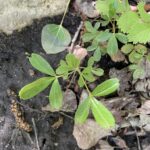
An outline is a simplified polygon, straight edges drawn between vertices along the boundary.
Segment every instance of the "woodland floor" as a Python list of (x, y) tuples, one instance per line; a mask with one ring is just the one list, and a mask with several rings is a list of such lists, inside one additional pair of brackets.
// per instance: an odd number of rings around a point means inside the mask
[[(33, 52), (39, 53), (43, 56), (48, 59), (53, 67), (56, 67), (60, 59), (64, 58), (65, 52), (55, 55), (46, 55), (43, 50), (41, 44), (41, 33), (42, 27), (48, 23), (60, 23), (62, 16), (58, 16), (53, 18), (45, 18), (41, 20), (35, 20), (33, 24), (25, 28), (21, 32), (16, 31), (11, 35), (0, 34), (0, 150), (36, 150), (36, 139), (34, 129), (30, 134), (24, 131), (17, 128), (15, 119), (13, 114), (10, 109), (12, 96), (8, 94), (11, 89), (17, 94), (20, 89), (26, 84), (43, 75), (34, 70), (35, 74), (33, 77), (31, 74), (33, 70), (32, 66), (28, 62), (27, 56)], [(60, 113), (46, 113), (41, 111), (41, 107), (48, 104), (48, 100), (45, 96), (48, 91), (45, 91), (37, 96), (31, 100), (27, 101), (22, 101), (17, 98), (18, 103), (22, 106), (25, 118), (26, 121), (33, 126), (32, 120), (34, 119), (37, 130), (37, 134), (39, 145), (41, 150), (80, 150), (77, 145), (76, 141), (72, 134), (74, 121), (66, 116)], [(80, 23), (80, 19), (70, 12), (65, 18), (63, 25), (69, 30), (72, 35), (75, 33)], [(130, 150), (138, 150), (137, 145), (137, 139), (135, 135), (124, 136), (122, 133), (122, 137), (126, 142)], [(103, 67), (107, 69), (111, 67), (117, 66), (120, 64), (114, 64), (110, 61), (106, 61), (105, 59), (101, 61)], [(62, 125), (57, 129), (55, 129), (51, 126), (62, 116), (64, 120)], [(148, 134), (143, 137), (139, 137), (140, 143), (150, 143), (150, 135)], [(113, 146), (113, 141), (111, 141), (111, 137), (109, 137), (108, 140)], [(69, 116), (73, 116), (73, 114), (68, 114)], [(92, 148), (91, 150), (96, 150), (96, 148)], [(116, 150), (120, 150), (117, 147)]]

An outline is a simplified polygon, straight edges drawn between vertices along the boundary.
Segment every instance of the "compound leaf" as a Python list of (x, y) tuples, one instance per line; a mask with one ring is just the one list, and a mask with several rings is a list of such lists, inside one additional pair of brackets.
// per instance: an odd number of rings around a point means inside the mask
[(25, 86), (19, 91), (19, 95), (21, 99), (25, 100), (29, 99), (33, 97), (44, 90), (45, 89), (47, 88), (54, 79), (54, 77), (45, 77), (41, 78)]
[(93, 90), (92, 94), (95, 96), (106, 96), (112, 93), (118, 89), (119, 87), (119, 80), (116, 78), (111, 78), (113, 79), (109, 79), (105, 81), (99, 85)]
[(63, 26), (54, 24), (49, 24), (45, 26), (44, 26), (42, 30), (42, 36), (41, 40), (43, 48), (47, 54), (54, 54), (64, 51), (71, 41), (71, 37), (68, 31), (69, 30), (66, 30)]
[(91, 102), (91, 106), (92, 112), (96, 121), (101, 127), (109, 129), (110, 128), (115, 126), (115, 120), (112, 114), (102, 103), (97, 100), (98, 99), (93, 98)]
[(37, 54), (33, 53), (32, 54), (30, 58), (29, 56), (29, 60), (32, 66), (36, 69), (43, 73), (53, 76), (55, 76), (55, 73), (53, 69), (47, 61), (41, 56)]

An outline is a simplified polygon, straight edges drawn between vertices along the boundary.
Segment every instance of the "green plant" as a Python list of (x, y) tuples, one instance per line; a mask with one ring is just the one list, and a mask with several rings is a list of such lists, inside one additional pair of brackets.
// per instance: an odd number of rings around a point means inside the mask
[(67, 29), (66, 29), (62, 26), (65, 16), (67, 12), (68, 7), (70, 2), (70, 0), (68, 0), (64, 14), (60, 24), (59, 25), (53, 24), (48, 24), (43, 27), (42, 32), (41, 40), (42, 46), (46, 53), (49, 54), (54, 54), (64, 51), (70, 43), (71, 42), (71, 38), (70, 34)]
[(133, 73), (133, 78), (136, 79), (140, 78), (144, 73), (144, 69), (142, 68), (141, 64), (145, 59), (149, 60), (149, 54), (146, 47), (140, 44), (135, 45), (131, 44), (128, 44), (124, 45), (121, 49), (121, 51), (126, 55), (127, 55), (129, 60), (131, 64), (130, 63), (129, 68)]
[(140, 2), (137, 7), (138, 9), (138, 11), (134, 12), (130, 10), (125, 11), (118, 19), (117, 22), (118, 26), (122, 32), (126, 33), (128, 38), (129, 42), (133, 42), (134, 44), (139, 43), (146, 43), (150, 41), (150, 15), (146, 12), (144, 8), (145, 2)]
[[(89, 42), (92, 44), (86, 49), (89, 51), (94, 51), (94, 54), (93, 54), (95, 61), (99, 61), (101, 57), (101, 55), (107, 54), (107, 53), (111, 56), (117, 53), (118, 49), (118, 41), (124, 44), (126, 44), (128, 41), (127, 36), (119, 31), (117, 28), (116, 24), (118, 17), (119, 19), (120, 14), (124, 12), (128, 7), (127, 2), (124, 2), (124, 3), (118, 0), (98, 0), (96, 3), (96, 7), (99, 12), (100, 12), (101, 16), (101, 20), (96, 22), (93, 28), (92, 24), (89, 21), (85, 22), (85, 25), (86, 31), (82, 37), (84, 43)], [(100, 27), (104, 28), (105, 26), (105, 30), (99, 29)]]
[(46, 77), (43, 77), (25, 86), (20, 90), (19, 95), (21, 99), (26, 100), (31, 98), (35, 96), (51, 85), (49, 96), (48, 96), (51, 107), (58, 110), (60, 109), (62, 105), (63, 95), (60, 84), (59, 83), (59, 78), (68, 79), (70, 79), (72, 75), (77, 74), (79, 75), (78, 84), (79, 82), (80, 87), (85, 87), (88, 92), (89, 95), (87, 99), (82, 102), (79, 106), (75, 115), (75, 122), (78, 123), (83, 123), (86, 119), (88, 116), (90, 108), (91, 109), (95, 119), (99, 125), (100, 125), (105, 128), (109, 128), (114, 126), (115, 125), (115, 121), (113, 116), (109, 110), (100, 102), (98, 101), (96, 97), (100, 97), (105, 96), (112, 93), (113, 92), (119, 87), (119, 82), (117, 78), (107, 80), (99, 85), (92, 91), (88, 88), (88, 84), (95, 81), (96, 80), (96, 76), (102, 76), (104, 71), (100, 68), (96, 68), (93, 66), (94, 64), (93, 58), (91, 57), (88, 62), (87, 67), (80, 67), (80, 60), (76, 58), (73, 54), (67, 54), (65, 60), (61, 60), (59, 65), (55, 72), (54, 70), (51, 66), (44, 58), (37, 54), (33, 53), (29, 59), (30, 62), (33, 67), (39, 71), (47, 75)]

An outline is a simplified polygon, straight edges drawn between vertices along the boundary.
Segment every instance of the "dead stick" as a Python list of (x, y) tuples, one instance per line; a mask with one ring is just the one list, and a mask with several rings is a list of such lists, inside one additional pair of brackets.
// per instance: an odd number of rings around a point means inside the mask
[(75, 42), (77, 39), (80, 31), (83, 25), (83, 21), (82, 20), (78, 28), (77, 29), (77, 30), (72, 40), (71, 45), (69, 49), (70, 52), (72, 52)]
[(36, 127), (35, 122), (33, 117), (32, 119), (33, 126), (34, 130), (35, 136), (36, 141), (37, 149), (40, 150), (39, 144), (38, 140)]

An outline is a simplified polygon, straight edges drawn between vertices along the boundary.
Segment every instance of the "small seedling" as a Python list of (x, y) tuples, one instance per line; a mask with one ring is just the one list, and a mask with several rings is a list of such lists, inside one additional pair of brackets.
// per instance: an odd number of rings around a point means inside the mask
[[(108, 0), (102, 1), (104, 0), (98, 0), (96, 3), (96, 7), (99, 12), (100, 12), (101, 16), (101, 20), (97, 21), (94, 26), (93, 28), (92, 24), (89, 21), (85, 22), (85, 25), (86, 31), (83, 36), (82, 38), (84, 43), (89, 42), (92, 44), (86, 49), (89, 51), (94, 51), (94, 54), (93, 54), (95, 61), (99, 61), (101, 57), (101, 55), (109, 54), (111, 56), (116, 54), (118, 50), (118, 41), (124, 44), (126, 44), (128, 41), (127, 36), (117, 29), (116, 22), (121, 13), (123, 13), (128, 5), (127, 6), (122, 2), (118, 0)], [(105, 30), (103, 29), (101, 28), (105, 28)], [(100, 31), (99, 29), (100, 27)]]
[(148, 57), (149, 55), (146, 47), (140, 44), (135, 45), (131, 44), (128, 44), (124, 45), (121, 49), (121, 50), (124, 54), (128, 56), (129, 61), (131, 64), (130, 63), (129, 68), (133, 73), (133, 78), (136, 79), (140, 78), (144, 73), (144, 70), (141, 65), (141, 62), (145, 60), (146, 58), (149, 62), (149, 57)]
[(119, 82), (117, 78), (107, 80), (99, 85), (92, 91), (88, 88), (88, 83), (94, 82), (96, 80), (96, 76), (102, 76), (104, 71), (100, 68), (95, 68), (93, 65), (94, 62), (92, 57), (89, 59), (87, 67), (80, 67), (80, 60), (76, 58), (73, 54), (67, 54), (65, 60), (60, 60), (60, 64), (56, 70), (55, 72), (54, 70), (51, 66), (44, 58), (37, 54), (33, 53), (29, 59), (30, 62), (33, 67), (39, 71), (47, 75), (46, 77), (43, 77), (25, 86), (20, 90), (19, 95), (21, 99), (25, 100), (30, 99), (35, 96), (39, 93), (41, 92), (51, 85), (49, 96), (49, 101), (52, 108), (59, 110), (62, 106), (63, 94), (61, 87), (59, 83), (59, 78), (67, 79), (71, 79), (71, 75), (75, 74), (75, 73), (79, 75), (78, 84), (79, 82), (80, 87), (85, 87), (88, 92), (89, 95), (87, 99), (82, 102), (79, 106), (75, 115), (75, 122), (78, 123), (82, 123), (87, 119), (89, 112), (90, 108), (91, 109), (95, 119), (99, 125), (100, 125), (105, 128), (107, 128), (114, 127), (115, 123), (115, 119), (111, 113), (102, 103), (97, 100), (97, 97), (102, 97), (110, 94), (117, 90), (119, 86)]

